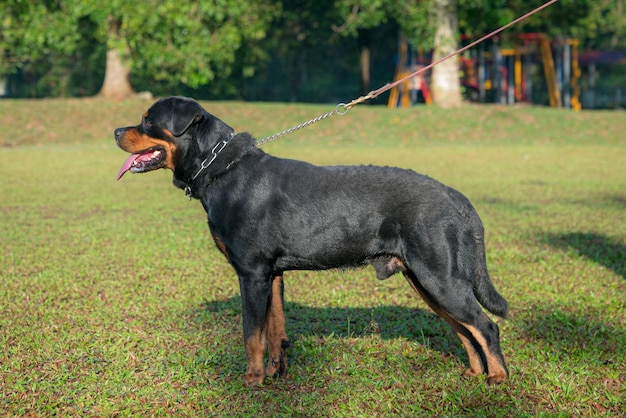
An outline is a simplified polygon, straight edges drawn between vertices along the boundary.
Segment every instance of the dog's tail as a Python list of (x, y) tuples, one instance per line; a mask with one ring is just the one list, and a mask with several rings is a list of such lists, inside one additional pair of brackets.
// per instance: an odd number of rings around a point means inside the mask
[(486, 260), (484, 238), (484, 228), (479, 216), (475, 209), (466, 197), (454, 189), (448, 187), (448, 192), (454, 205), (459, 212), (469, 224), (473, 234), (474, 240), (475, 256), (473, 265), (468, 266), (473, 277), (473, 293), (480, 304), (490, 312), (501, 317), (506, 318), (508, 311), (508, 302), (497, 292), (492, 283), (488, 272)]
[(492, 284), (487, 268), (485, 252), (485, 247), (482, 233), (475, 234), (476, 246), (476, 265), (473, 286), (473, 292), (480, 304), (490, 312), (503, 318), (506, 318), (508, 311), (508, 304), (504, 297), (499, 294)]

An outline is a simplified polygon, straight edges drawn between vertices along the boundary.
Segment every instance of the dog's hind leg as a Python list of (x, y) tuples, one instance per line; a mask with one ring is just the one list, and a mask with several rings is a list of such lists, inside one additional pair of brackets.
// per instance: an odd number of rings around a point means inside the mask
[(267, 317), (267, 340), (269, 348), (269, 358), (266, 373), (269, 376), (286, 376), (288, 365), (287, 367), (286, 349), (290, 344), (286, 334), (284, 311), (284, 284), (282, 275), (275, 275), (272, 279), (271, 295), (269, 311)]
[(487, 372), (486, 384), (503, 383), (508, 377), (508, 373), (500, 347), (498, 326), (484, 313), (473, 296), (469, 282), (459, 280), (454, 282), (455, 288), (443, 285), (444, 282), (452, 283), (452, 279), (446, 278), (439, 282), (433, 279), (425, 280), (426, 286), (421, 282), (412, 271), (406, 271), (405, 276), (413, 288), (435, 312), (449, 323), (460, 338), (469, 357), (469, 368), (464, 372), (464, 376), (475, 376)]
[(416, 280), (410, 272), (405, 272), (404, 275), (410, 285), (435, 312), (449, 323), (460, 338), (463, 345), (467, 352), (469, 358), (470, 366), (465, 372), (463, 376), (474, 376), (482, 374), (484, 371), (483, 360), (480, 354), (480, 349), (473, 340), (472, 335), (446, 312), (438, 306), (432, 302), (427, 294), (419, 289), (415, 284)]

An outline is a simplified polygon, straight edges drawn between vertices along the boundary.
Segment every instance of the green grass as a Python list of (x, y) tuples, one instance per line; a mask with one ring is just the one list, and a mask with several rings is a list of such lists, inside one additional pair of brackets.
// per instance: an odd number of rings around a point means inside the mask
[[(488, 259), (494, 284), (511, 303), (511, 318), (498, 321), (512, 379), (499, 387), (486, 387), (483, 379), (461, 379), (468, 358), (451, 329), (428, 309), (399, 275), (379, 282), (371, 270), (287, 273), (286, 280), (286, 311), (288, 334), (295, 344), (289, 351), (290, 373), (286, 380), (269, 380), (260, 388), (247, 388), (240, 382), (245, 366), (241, 332), (241, 311), (237, 280), (232, 270), (212, 244), (202, 207), (171, 186), (171, 173), (163, 171), (114, 179), (126, 155), (113, 144), (113, 128), (136, 123), (150, 103), (138, 101), (112, 102), (89, 100), (0, 101), (0, 178), (0, 409), (6, 416), (350, 416), (359, 417), (388, 416), (616, 416), (626, 413), (626, 138), (624, 112), (569, 112), (542, 108), (473, 106), (447, 111), (428, 106), (399, 111), (364, 105), (264, 146), (271, 153), (321, 164), (372, 163), (407, 167), (432, 176), (464, 192), (474, 204), (485, 222)], [(333, 106), (221, 103), (204, 104), (236, 128), (263, 137), (324, 113)]]

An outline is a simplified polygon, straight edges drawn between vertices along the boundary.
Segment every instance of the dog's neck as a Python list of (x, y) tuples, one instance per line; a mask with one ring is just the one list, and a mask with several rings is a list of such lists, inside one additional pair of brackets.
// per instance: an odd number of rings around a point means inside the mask
[(185, 190), (186, 195), (190, 198), (199, 198), (203, 189), (217, 178), (233, 168), (255, 145), (255, 140), (249, 133), (239, 133), (227, 141), (223, 141), (210, 151), (201, 155), (198, 160), (202, 162), (191, 176), (184, 182), (175, 178), (174, 182), (176, 186)]

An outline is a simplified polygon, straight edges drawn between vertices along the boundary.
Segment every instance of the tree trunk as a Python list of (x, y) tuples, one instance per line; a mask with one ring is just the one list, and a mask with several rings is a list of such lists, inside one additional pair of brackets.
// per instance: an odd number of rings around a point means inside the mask
[(358, 30), (358, 42), (360, 50), (359, 62), (360, 66), (361, 82), (361, 94), (365, 95), (369, 92), (370, 82), (370, 36), (370, 32), (368, 29)]
[[(448, 55), (457, 49), (458, 41), (458, 33), (457, 0), (434, 0), (436, 20), (436, 30), (434, 44), (434, 51), (433, 62)], [(447, 108), (460, 106), (462, 103), (459, 72), (459, 64), (458, 55), (437, 65), (433, 68), (431, 88), (432, 88), (433, 102), (438, 105)]]
[(115, 19), (111, 15), (108, 19), (108, 39), (105, 74), (104, 81), (100, 91), (99, 95), (108, 99), (115, 99), (120, 100), (135, 94), (129, 80), (130, 68), (128, 61), (129, 50), (125, 40), (121, 36), (119, 32), (120, 24), (119, 20)]

